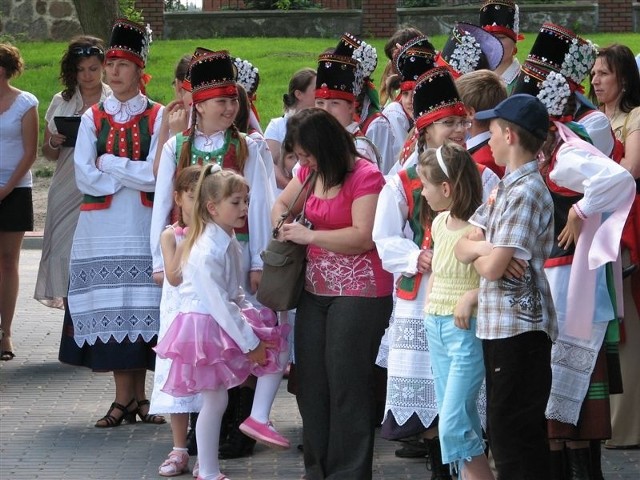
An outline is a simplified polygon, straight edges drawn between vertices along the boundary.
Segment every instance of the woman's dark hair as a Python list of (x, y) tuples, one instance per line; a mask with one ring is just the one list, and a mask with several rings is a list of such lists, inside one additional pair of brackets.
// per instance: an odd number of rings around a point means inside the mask
[(174, 72), (174, 78), (180, 81), (184, 81), (188, 73), (192, 57), (192, 54), (186, 54), (180, 59), (176, 65)]
[(410, 26), (401, 26), (389, 39), (385, 44), (384, 49), (385, 54), (388, 59), (392, 61), (393, 53), (397, 44), (403, 45), (412, 39), (424, 35), (421, 31), (414, 27)]
[(337, 121), (333, 115), (320, 108), (312, 107), (301, 111), (290, 117), (287, 123), (287, 133), (284, 141), (285, 149), (292, 151), (294, 146), (298, 146), (317, 160), (317, 173), (322, 180), (325, 191), (335, 186), (342, 185), (348, 173), (352, 171), (358, 154), (355, 145), (353, 136)]
[(312, 81), (314, 81), (316, 76), (316, 72), (314, 69), (307, 67), (295, 72), (289, 81), (288, 92), (283, 95), (283, 101), (285, 110), (295, 107), (297, 100), (295, 93), (297, 90), (304, 91), (308, 88)]
[(82, 59), (92, 56), (98, 57), (101, 62), (104, 62), (105, 56), (105, 48), (102, 40), (96, 37), (83, 35), (72, 38), (61, 60), (59, 77), (64, 87), (61, 95), (65, 101), (69, 101), (74, 94), (77, 86), (77, 77), (78, 65)]
[[(633, 53), (627, 46), (619, 44), (613, 44), (607, 47), (599, 49), (597, 58), (601, 58), (610, 70), (615, 74), (618, 84), (618, 86), (622, 93), (619, 107), (622, 112), (628, 113), (632, 110), (640, 105), (640, 74)], [(592, 85), (590, 75), (590, 89), (589, 96), (592, 101), (597, 103), (597, 99)]]
[(234, 121), (234, 123), (239, 131), (243, 133), (248, 133), (250, 116), (250, 106), (248, 96), (246, 91), (243, 86), (238, 83), (237, 85), (238, 95), (239, 109)]

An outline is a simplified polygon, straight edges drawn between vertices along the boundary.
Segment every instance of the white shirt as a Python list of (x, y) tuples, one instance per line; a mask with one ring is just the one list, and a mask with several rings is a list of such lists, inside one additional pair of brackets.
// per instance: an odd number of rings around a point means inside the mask
[(183, 266), (183, 280), (179, 288), (181, 299), (181, 312), (190, 313), (202, 313), (211, 315), (222, 329), (233, 339), (245, 354), (256, 348), (260, 341), (242, 315), (241, 310), (252, 306), (245, 298), (242, 287), (241, 254), (241, 247), (235, 237), (231, 237), (215, 223), (208, 223), (204, 231), (194, 244), (187, 260)]
[[(37, 110), (38, 100), (32, 93), (22, 91), (17, 96), (14, 101), (8, 109), (0, 115), (0, 142), (1, 146), (0, 157), (0, 185), (6, 185), (18, 166), (24, 155), (24, 148), (22, 134), (22, 121), (25, 114), (34, 106)], [(32, 187), (32, 176), (29, 170), (18, 182), (14, 187)]]
[(411, 123), (401, 104), (397, 101), (393, 101), (385, 107), (382, 113), (388, 120), (392, 129), (395, 141), (393, 157), (396, 161), (404, 145), (406, 138), (411, 127)]
[(370, 123), (365, 134), (376, 146), (381, 156), (381, 161), (379, 167), (382, 173), (386, 175), (396, 161), (395, 152), (397, 144), (393, 130), (389, 121), (383, 116), (379, 116), (374, 119)]

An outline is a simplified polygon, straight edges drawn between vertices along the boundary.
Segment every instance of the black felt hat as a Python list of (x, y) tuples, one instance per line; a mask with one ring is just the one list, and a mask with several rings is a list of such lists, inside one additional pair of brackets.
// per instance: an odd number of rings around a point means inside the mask
[(445, 117), (454, 115), (459, 116), (466, 116), (466, 112), (455, 85), (454, 79), (449, 70), (445, 67), (435, 67), (420, 76), (415, 87), (413, 99), (413, 109), (415, 121), (415, 125), (418, 131), (422, 130), (433, 122)]
[(326, 53), (319, 56), (316, 80), (316, 85), (315, 98), (331, 99), (335, 98), (350, 101), (354, 101), (359, 90), (356, 81), (356, 70), (358, 66), (358, 62), (350, 56), (338, 55), (334, 53)]
[(420, 75), (435, 67), (435, 59), (436, 55), (433, 46), (426, 36), (420, 36), (411, 40), (398, 49), (394, 55), (393, 62), (394, 68), (401, 78), (400, 90), (407, 91), (413, 90)]
[(486, 0), (480, 8), (479, 21), (482, 28), (489, 33), (506, 35), (515, 42), (525, 38), (519, 32), (519, 9), (516, 3), (511, 0)]
[(140, 67), (144, 68), (147, 60), (149, 48), (151, 41), (151, 30), (148, 25), (146, 26), (132, 22), (126, 19), (118, 19), (114, 22), (106, 53), (106, 58), (121, 58), (132, 61)]
[(213, 51), (215, 52), (205, 53), (192, 60), (190, 71), (192, 94), (194, 104), (211, 98), (222, 97), (230, 97), (238, 95), (236, 83), (237, 77), (237, 71), (233, 61), (227, 51)]

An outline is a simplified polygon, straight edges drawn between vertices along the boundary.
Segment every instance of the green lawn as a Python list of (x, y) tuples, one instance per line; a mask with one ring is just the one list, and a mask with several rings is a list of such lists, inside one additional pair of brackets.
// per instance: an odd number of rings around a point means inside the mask
[[(258, 93), (257, 106), (261, 116), (261, 122), (264, 128), (270, 118), (282, 115), (282, 96), (286, 91), (291, 74), (300, 68), (308, 66), (315, 67), (318, 54), (328, 47), (335, 45), (337, 40), (310, 38), (302, 39), (280, 38), (228, 38), (222, 39), (166, 41), (155, 41), (151, 46), (147, 71), (154, 77), (148, 87), (148, 94), (152, 99), (165, 103), (172, 99), (173, 92), (171, 84), (175, 63), (183, 54), (190, 53), (199, 45), (214, 50), (224, 49), (251, 62), (259, 69), (261, 81)], [(31, 92), (39, 98), (41, 123), (51, 98), (61, 87), (57, 79), (59, 74), (59, 61), (66, 47), (66, 43), (56, 42), (20, 42), (16, 45), (21, 49), (26, 63), (25, 73), (13, 83), (18, 87)], [(585, 36), (601, 47), (616, 42), (626, 44), (636, 53), (640, 51), (640, 34), (593, 34)], [(519, 45), (518, 57), (523, 61), (535, 39), (536, 33), (528, 33)], [(385, 61), (383, 49), (385, 39), (369, 41), (378, 49), (379, 63), (375, 76), (378, 81)], [(435, 36), (431, 38), (436, 48), (441, 48), (446, 41), (446, 36)]]

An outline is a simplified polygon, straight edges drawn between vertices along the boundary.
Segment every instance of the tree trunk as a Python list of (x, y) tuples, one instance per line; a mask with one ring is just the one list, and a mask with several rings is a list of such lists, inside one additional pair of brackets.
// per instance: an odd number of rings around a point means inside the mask
[(73, 0), (80, 24), (85, 34), (98, 37), (108, 42), (114, 20), (117, 18), (119, 5), (117, 0)]

